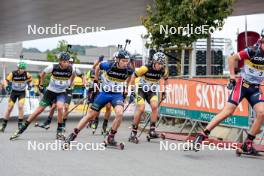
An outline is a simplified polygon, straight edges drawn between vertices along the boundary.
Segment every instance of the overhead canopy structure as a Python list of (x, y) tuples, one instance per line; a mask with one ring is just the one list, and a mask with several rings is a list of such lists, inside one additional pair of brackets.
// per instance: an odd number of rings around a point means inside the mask
[[(9, 43), (26, 40), (50, 37), (55, 37), (56, 35), (48, 34), (50, 35), (27, 35), (27, 26), (35, 24), (38, 26), (54, 26), (54, 24), (61, 24), (64, 26), (75, 24), (79, 26), (88, 27), (93, 27), (104, 26), (107, 30), (141, 25), (140, 16), (145, 14), (147, 4), (151, 4), (154, 0), (113, 0), (109, 1), (87, 0), (76, 0), (72, 1), (58, 0), (47, 0), (43, 1), (27, 0), (6, 0), (1, 2), (0, 9), (0, 44)], [(237, 0), (234, 6), (234, 10), (233, 15), (243, 15), (259, 13), (263, 13), (264, 1), (262, 0)]]
[[(53, 62), (36, 61), (34, 61), (36, 60), (24, 60), (22, 61), (30, 65), (44, 66), (48, 66), (54, 64)], [(3, 63), (12, 63), (16, 64), (20, 62), (21, 61), (20, 59), (6, 58), (0, 58), (0, 62)], [(75, 69), (76, 68), (80, 68), (91, 69), (92, 67), (92, 65), (86, 64), (74, 64)]]

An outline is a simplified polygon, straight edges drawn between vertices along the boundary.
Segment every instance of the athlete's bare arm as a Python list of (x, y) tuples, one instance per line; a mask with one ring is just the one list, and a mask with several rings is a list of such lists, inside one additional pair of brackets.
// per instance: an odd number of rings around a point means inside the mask
[(94, 69), (98, 66), (100, 62), (99, 59), (97, 59), (92, 68)]
[(100, 66), (100, 64), (96, 66), (95, 69), (95, 76), (94, 80), (97, 80), (98, 82), (99, 78)]
[(44, 78), (46, 74), (45, 72), (41, 72), (40, 75), (39, 85), (43, 85)]
[(234, 55), (228, 57), (228, 62), (230, 74), (230, 79), (235, 79), (235, 66), (238, 60), (239, 62), (240, 58), (238, 54), (234, 54)]

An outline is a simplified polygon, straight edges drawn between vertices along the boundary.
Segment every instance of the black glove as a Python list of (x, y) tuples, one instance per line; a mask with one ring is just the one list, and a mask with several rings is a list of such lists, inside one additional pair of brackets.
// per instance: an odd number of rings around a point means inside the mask
[(69, 86), (66, 90), (67, 95), (68, 94), (72, 94), (72, 88), (70, 87)]
[(32, 86), (30, 85), (28, 85), (27, 89), (30, 91), (32, 88)]
[(84, 85), (86, 90), (89, 91), (93, 91), (94, 90), (94, 86), (93, 83), (90, 82)]
[(126, 90), (125, 92), (124, 90), (123, 95), (124, 100), (125, 100), (128, 94)]
[(227, 89), (231, 90), (235, 87), (236, 83), (236, 80), (234, 79), (230, 79), (228, 85), (227, 84)]
[(43, 85), (40, 85), (38, 86), (39, 90), (40, 93), (44, 93), (44, 89)]
[(136, 97), (136, 95), (134, 91), (132, 91), (130, 95), (129, 102), (130, 103), (134, 102), (134, 101)]
[(8, 93), (11, 92), (12, 88), (9, 84), (7, 87), (6, 85), (6, 90)]
[(101, 55), (99, 58), (99, 62), (102, 62), (104, 58), (104, 55)]

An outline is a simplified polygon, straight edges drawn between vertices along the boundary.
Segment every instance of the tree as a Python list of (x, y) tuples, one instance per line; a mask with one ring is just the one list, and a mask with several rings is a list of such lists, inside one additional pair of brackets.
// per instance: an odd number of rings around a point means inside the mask
[[(47, 60), (51, 62), (58, 62), (59, 60), (58, 56), (60, 52), (68, 52), (73, 59), (74, 59), (75, 63), (80, 63), (80, 61), (77, 56), (77, 52), (73, 51), (69, 48), (68, 47), (68, 42), (64, 40), (60, 40), (62, 41), (59, 41), (57, 48), (54, 49), (50, 51), (50, 50), (45, 51), (47, 52)], [(43, 84), (44, 87), (46, 87), (48, 86), (51, 75), (52, 74), (47, 74), (44, 79)]]
[(147, 44), (146, 47), (157, 48), (162, 45), (166, 47), (175, 46), (189, 46), (193, 42), (200, 38), (207, 38), (209, 34), (196, 34), (189, 31), (188, 35), (185, 30), (180, 31), (182, 32), (170, 33), (160, 32), (161, 26), (168, 29), (180, 29), (177, 27), (187, 27), (188, 25), (194, 29), (197, 27), (200, 27), (204, 25), (208, 25), (208, 27), (218, 28), (223, 26), (225, 18), (232, 13), (232, 5), (235, 0), (216, 0), (218, 1), (210, 0), (155, 0), (152, 6), (148, 5), (146, 10), (148, 15), (141, 17), (142, 24), (147, 28), (148, 32), (144, 37), (150, 39), (150, 43)]
[(41, 51), (36, 48), (23, 48), (22, 51), (22, 53), (26, 52), (35, 53), (41, 53)]
[(80, 61), (77, 56), (78, 55), (76, 51), (74, 51), (69, 48), (68, 47), (68, 42), (64, 40), (60, 40), (62, 41), (59, 41), (57, 48), (56, 48), (52, 50), (51, 51), (47, 50), (47, 60), (51, 62), (57, 62), (59, 61), (58, 56), (60, 52), (68, 52), (75, 61), (76, 64), (80, 63)]

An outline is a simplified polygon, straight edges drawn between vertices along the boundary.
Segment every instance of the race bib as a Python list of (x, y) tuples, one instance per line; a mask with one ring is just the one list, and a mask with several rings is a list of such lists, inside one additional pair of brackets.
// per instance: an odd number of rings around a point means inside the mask
[(249, 75), (256, 77), (264, 78), (264, 71), (258, 70), (254, 68), (252, 68), (247, 65), (245, 65), (244, 69), (246, 74)]
[(68, 86), (68, 80), (51, 80), (50, 85), (51, 88), (54, 89), (60, 90), (63, 91), (67, 88), (68, 88), (69, 84)]
[(13, 82), (12, 85), (12, 89), (17, 90), (24, 90), (26, 88), (26, 84), (24, 83), (17, 83)]
[(125, 83), (121, 82), (119, 83), (108, 80), (105, 78), (101, 80), (103, 81), (102, 82), (103, 90), (106, 92), (123, 92), (124, 84)]

